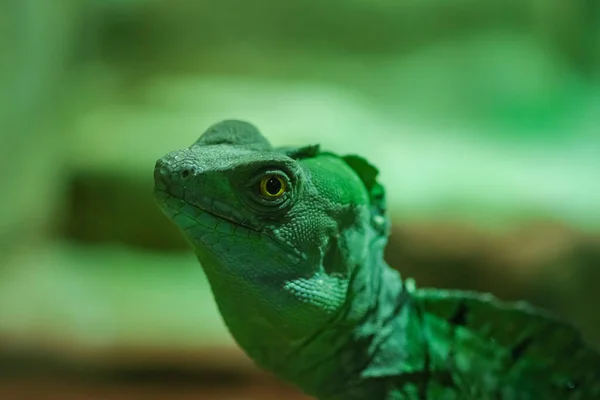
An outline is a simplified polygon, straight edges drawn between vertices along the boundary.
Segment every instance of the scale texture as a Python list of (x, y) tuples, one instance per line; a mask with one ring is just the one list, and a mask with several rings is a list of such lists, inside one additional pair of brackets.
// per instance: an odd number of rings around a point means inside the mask
[(471, 400), (600, 400), (600, 355), (583, 341), (576, 329), (524, 303), (503, 303), (489, 294), (417, 288), (385, 263), (383, 255), (390, 229), (384, 189), (377, 179), (377, 169), (358, 155), (341, 156), (322, 150), (317, 146), (274, 148), (254, 125), (231, 119), (212, 126), (190, 147), (169, 153), (157, 161), (154, 171), (156, 201), (191, 244), (208, 278), (221, 315), (238, 344), (262, 368), (299, 387), (303, 392), (322, 400)]

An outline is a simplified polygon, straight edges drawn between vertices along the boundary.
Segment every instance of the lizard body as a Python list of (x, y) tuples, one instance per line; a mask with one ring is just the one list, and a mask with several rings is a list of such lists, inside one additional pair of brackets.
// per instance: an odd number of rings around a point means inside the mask
[(524, 303), (504, 303), (487, 294), (415, 288), (384, 262), (383, 254), (389, 232), (384, 190), (377, 180), (377, 169), (359, 156), (341, 156), (321, 150), (318, 146), (274, 148), (252, 124), (231, 120), (211, 126), (191, 147), (167, 154), (155, 165), (155, 196), (163, 212), (178, 226), (193, 248), (207, 276), (222, 317), (237, 343), (258, 365), (320, 400), (468, 400), (536, 400), (600, 400), (600, 356), (584, 343), (575, 329)]

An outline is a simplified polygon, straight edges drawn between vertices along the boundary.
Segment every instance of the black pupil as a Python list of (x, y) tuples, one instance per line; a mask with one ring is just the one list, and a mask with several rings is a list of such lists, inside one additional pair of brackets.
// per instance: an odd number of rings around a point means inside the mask
[(271, 177), (267, 182), (265, 186), (267, 192), (271, 195), (277, 195), (280, 191), (282, 187), (282, 183), (277, 178), (273, 177)]

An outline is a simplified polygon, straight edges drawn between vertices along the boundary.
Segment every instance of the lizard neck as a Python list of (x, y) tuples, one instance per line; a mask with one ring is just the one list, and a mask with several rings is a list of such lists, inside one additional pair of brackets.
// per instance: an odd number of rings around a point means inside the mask
[[(223, 274), (223, 268), (212, 268), (213, 260), (204, 253), (198, 253), (212, 287), (215, 298), (225, 322), (237, 342), (259, 366), (300, 387), (305, 393), (320, 399), (344, 399), (385, 398), (390, 379), (412, 370), (421, 369), (424, 359), (421, 332), (410, 292), (404, 284), (398, 272), (390, 268), (383, 259), (384, 238), (371, 246), (366, 259), (348, 269), (352, 272), (347, 280), (346, 299), (343, 307), (324, 322), (310, 321), (316, 324), (314, 331), (301, 337), (293, 338), (285, 334), (284, 318), (279, 318), (279, 311), (283, 314), (290, 312), (285, 307), (275, 313), (273, 305), (268, 303), (268, 299), (252, 292), (247, 286), (245, 290), (230, 290), (238, 285), (235, 274)], [(240, 317), (239, 308), (243, 304), (253, 304), (257, 311)], [(276, 270), (277, 265), (266, 265), (267, 270)]]
[(421, 368), (424, 359), (421, 332), (410, 292), (404, 284), (399, 273), (388, 266), (383, 259), (383, 244), (374, 247), (365, 263), (356, 267), (350, 282), (348, 302), (341, 313), (312, 337), (298, 346), (286, 361), (284, 378), (294, 382), (309, 394), (321, 399), (342, 399), (386, 398), (390, 379), (412, 370)]

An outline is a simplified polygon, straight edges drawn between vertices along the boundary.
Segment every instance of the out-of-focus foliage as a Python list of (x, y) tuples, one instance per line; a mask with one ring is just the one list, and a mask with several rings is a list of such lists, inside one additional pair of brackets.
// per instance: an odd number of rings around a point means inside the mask
[(0, 261), (7, 253), (6, 246), (19, 246), (22, 239), (35, 237), (53, 218), (59, 187), (60, 172), (64, 164), (60, 149), (61, 141), (57, 132), (63, 119), (63, 111), (55, 105), (62, 96), (66, 77), (66, 69), (72, 56), (72, 46), (77, 26), (73, 17), (73, 8), (68, 1), (58, 0), (51, 6), (43, 1), (28, 0), (24, 1), (7, 1), (0, 4), (0, 131), (0, 157), (3, 166), (0, 170), (0, 181), (2, 185), (2, 201), (0, 209)]
[[(55, 0), (11, 0), (0, 2), (0, 200), (0, 369), (6, 365), (24, 380), (32, 370), (68, 365), (97, 377), (109, 371), (139, 371), (144, 364), (152, 371), (193, 371), (194, 380), (214, 369), (247, 374), (249, 363), (235, 348), (218, 315), (201, 271), (178, 233), (153, 204), (151, 172), (155, 160), (168, 151), (192, 143), (207, 126), (225, 117), (252, 120), (276, 145), (319, 143), (333, 151), (360, 153), (380, 167), (395, 228), (386, 256), (402, 273), (428, 285), (488, 290), (508, 299), (524, 298), (552, 309), (581, 326), (589, 337), (600, 342), (600, 320), (591, 305), (600, 301), (594, 284), (600, 277), (600, 2), (593, 0), (467, 0), (289, 1)], [(1, 381), (0, 398), (23, 386)], [(268, 398), (246, 391), (246, 398)]]

